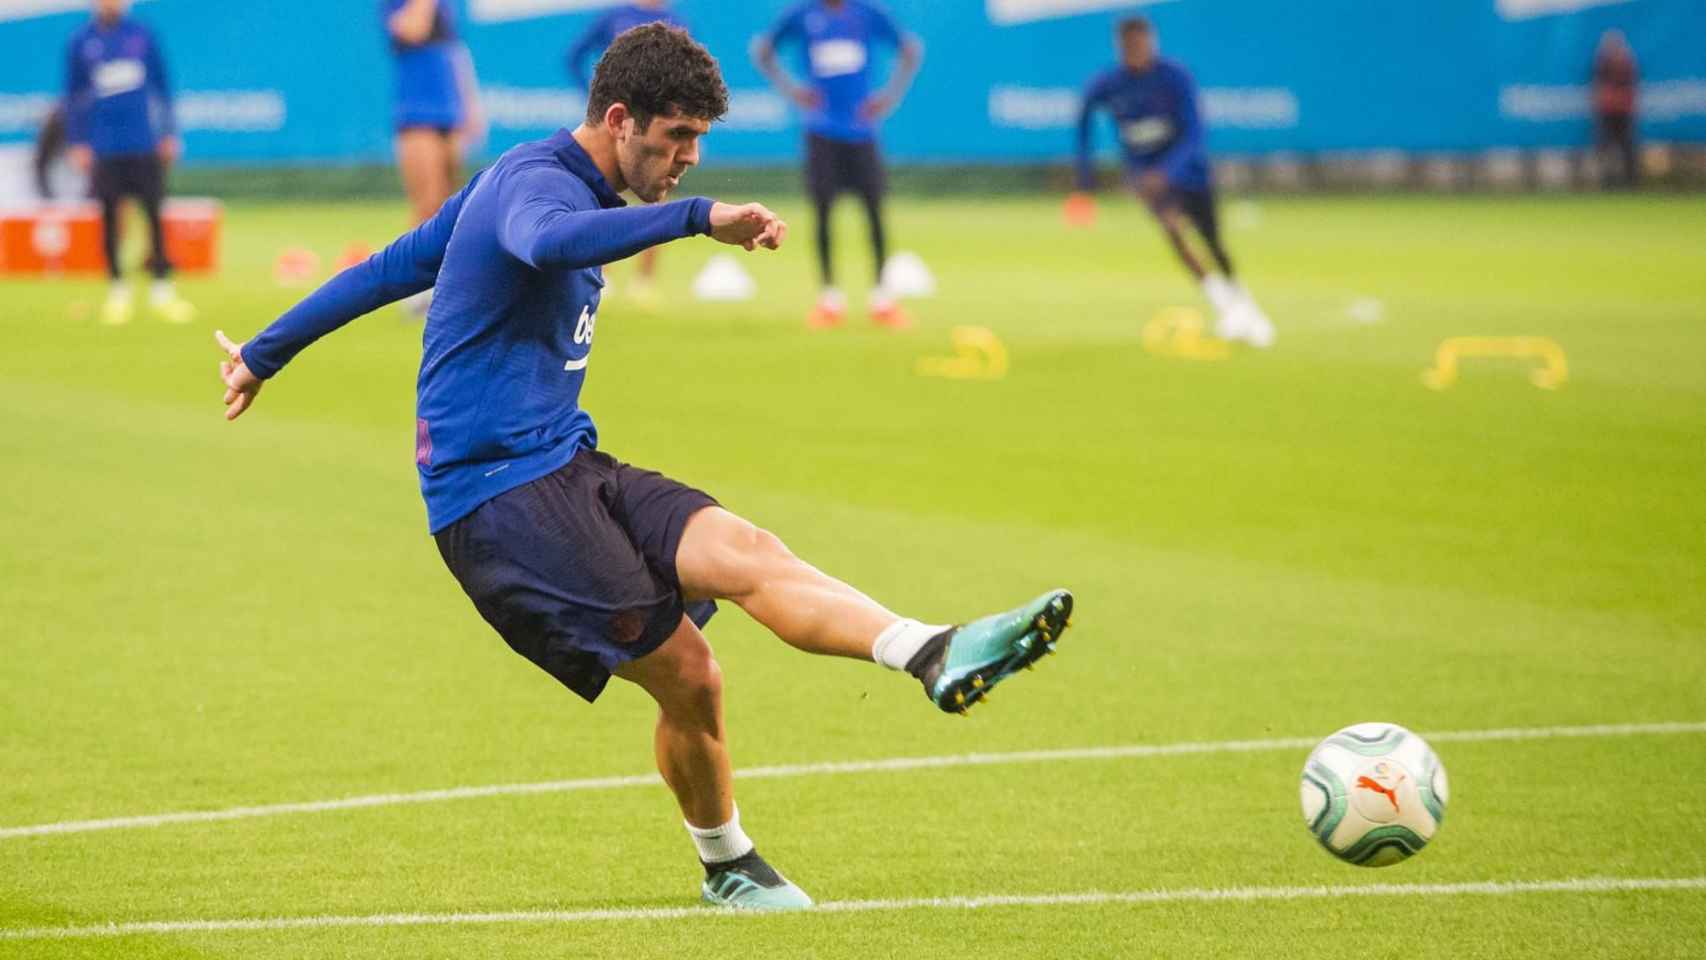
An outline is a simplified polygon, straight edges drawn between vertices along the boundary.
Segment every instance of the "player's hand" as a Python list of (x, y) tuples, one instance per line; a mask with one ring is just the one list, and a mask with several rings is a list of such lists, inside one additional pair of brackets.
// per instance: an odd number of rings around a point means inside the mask
[(221, 331), (215, 331), (216, 342), (228, 358), (220, 363), (221, 378), (226, 387), (223, 401), (226, 405), (226, 420), (234, 420), (249, 408), (265, 382), (252, 373), (243, 360), (241, 352), (243, 344), (234, 343)]
[(1165, 173), (1158, 169), (1146, 171), (1138, 176), (1137, 183), (1138, 191), (1145, 201), (1152, 206), (1158, 205), (1166, 198), (1170, 185)]
[(865, 99), (860, 105), (858, 111), (860, 118), (867, 122), (875, 122), (888, 116), (898, 105), (897, 98), (887, 93), (877, 93)]
[(94, 155), (92, 150), (88, 145), (79, 144), (69, 147), (68, 155), (71, 163), (79, 172), (86, 174), (90, 173), (94, 166)]
[(817, 90), (803, 86), (797, 86), (789, 93), (789, 97), (797, 107), (805, 111), (815, 111), (821, 108), (823, 104), (823, 97)]
[(1088, 228), (1094, 225), (1097, 211), (1095, 198), (1091, 193), (1084, 191), (1074, 191), (1067, 197), (1063, 209), (1063, 216), (1068, 226)]
[(719, 242), (741, 246), (750, 251), (762, 247), (772, 250), (779, 248), (787, 232), (787, 224), (761, 204), (754, 203), (739, 205), (716, 202), (711, 209), (711, 236)]
[(168, 136), (161, 139), (157, 146), (157, 152), (160, 159), (167, 166), (173, 165), (181, 155), (182, 149), (181, 140), (175, 136)]

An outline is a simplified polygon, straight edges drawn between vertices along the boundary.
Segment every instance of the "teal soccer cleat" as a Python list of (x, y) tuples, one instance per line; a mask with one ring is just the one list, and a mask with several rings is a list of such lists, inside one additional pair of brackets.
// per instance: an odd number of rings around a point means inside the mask
[(1063, 589), (1050, 592), (1025, 605), (951, 629), (931, 639), (907, 665), (908, 672), (921, 681), (927, 696), (944, 712), (964, 714), (970, 707), (987, 698), (989, 691), (1016, 671), (1028, 667), (1043, 656), (1054, 652), (1055, 646), (1070, 620), (1074, 597)]
[(707, 876), (701, 887), (702, 898), (706, 903), (734, 909), (779, 911), (808, 909), (814, 905), (813, 900), (800, 888), (778, 873), (754, 851), (727, 863), (707, 865)]

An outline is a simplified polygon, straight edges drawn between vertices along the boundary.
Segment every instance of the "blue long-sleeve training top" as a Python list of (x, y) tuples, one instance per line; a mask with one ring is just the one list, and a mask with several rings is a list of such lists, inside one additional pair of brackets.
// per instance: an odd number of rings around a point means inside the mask
[(1093, 119), (1098, 110), (1106, 109), (1114, 116), (1127, 170), (1137, 172), (1160, 169), (1175, 188), (1202, 191), (1210, 186), (1211, 176), (1195, 83), (1182, 65), (1168, 58), (1158, 58), (1150, 68), (1140, 73), (1120, 65), (1096, 76), (1085, 89), (1077, 129), (1077, 159), (1079, 186), (1087, 189), (1093, 182), (1091, 143)]
[(88, 145), (98, 156), (121, 156), (153, 153), (161, 139), (177, 132), (167, 72), (159, 46), (148, 29), (139, 22), (126, 16), (109, 24), (94, 19), (75, 34), (68, 47), (66, 94), (67, 137), (70, 143)]
[(516, 146), (470, 182), (426, 222), (362, 264), (343, 271), (244, 345), (243, 360), (256, 376), (269, 379), (310, 343), (369, 311), (436, 285), (424, 332), (424, 347), (417, 387), (416, 459), (431, 532), (436, 533), (491, 498), (563, 467), (579, 449), (597, 446), (593, 419), (578, 405), (595, 333), (604, 265), (673, 239), (710, 232), (711, 201), (702, 197), (626, 209), (624, 203), (566, 129), (551, 138)]
[(635, 27), (655, 22), (661, 22), (683, 29), (688, 29), (687, 23), (670, 10), (630, 3), (611, 9), (596, 18), (571, 47), (566, 56), (567, 73), (583, 90), (590, 90), (593, 64), (620, 34)]

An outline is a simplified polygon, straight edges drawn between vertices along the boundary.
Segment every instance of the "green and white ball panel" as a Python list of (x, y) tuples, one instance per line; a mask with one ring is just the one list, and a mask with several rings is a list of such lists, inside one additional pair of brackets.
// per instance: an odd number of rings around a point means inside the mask
[(1340, 730), (1322, 741), (1311, 754), (1300, 777), (1300, 799), (1306, 825), (1324, 848), (1339, 858), (1358, 865), (1381, 866), (1398, 862), (1420, 851), (1433, 836), (1443, 818), (1450, 788), (1443, 767), (1424, 740), (1402, 727), (1385, 723), (1362, 723)]

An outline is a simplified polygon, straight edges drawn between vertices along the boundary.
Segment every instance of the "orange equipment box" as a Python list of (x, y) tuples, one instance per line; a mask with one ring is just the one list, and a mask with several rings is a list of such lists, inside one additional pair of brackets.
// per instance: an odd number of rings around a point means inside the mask
[[(97, 205), (87, 203), (0, 210), (0, 273), (25, 274), (58, 273), (104, 273), (106, 268), (102, 245), (102, 226)], [(162, 211), (168, 257), (177, 271), (206, 272), (216, 269), (218, 246), (223, 210), (219, 201), (205, 198), (168, 199)], [(123, 219), (127, 231), (145, 230), (144, 224), (135, 212)]]

